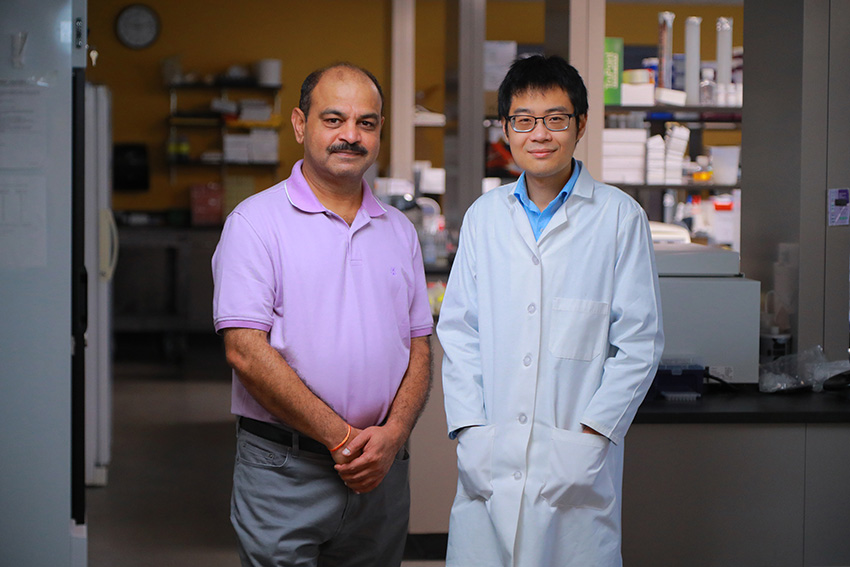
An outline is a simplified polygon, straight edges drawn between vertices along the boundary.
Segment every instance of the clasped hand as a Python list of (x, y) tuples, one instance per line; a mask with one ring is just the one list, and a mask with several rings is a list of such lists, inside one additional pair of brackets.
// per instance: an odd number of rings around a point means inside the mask
[(369, 427), (363, 430), (352, 428), (351, 439), (345, 447), (333, 453), (333, 458), (336, 463), (335, 468), (341, 478), (352, 491), (358, 494), (370, 492), (376, 488), (383, 480), (392, 465), (396, 455), (404, 441), (403, 437), (389, 425)]

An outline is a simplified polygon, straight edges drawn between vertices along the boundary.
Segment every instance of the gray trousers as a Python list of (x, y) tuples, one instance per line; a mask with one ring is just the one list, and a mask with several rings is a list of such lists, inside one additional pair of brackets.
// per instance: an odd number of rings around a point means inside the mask
[(401, 451), (383, 482), (373, 492), (357, 495), (346, 487), (334, 469), (333, 459), (274, 443), (238, 428), (236, 458), (231, 506), (231, 520), (237, 535), (241, 560), (244, 567), (396, 567), (400, 565), (407, 533), (409, 514), (408, 458), (405, 450)]

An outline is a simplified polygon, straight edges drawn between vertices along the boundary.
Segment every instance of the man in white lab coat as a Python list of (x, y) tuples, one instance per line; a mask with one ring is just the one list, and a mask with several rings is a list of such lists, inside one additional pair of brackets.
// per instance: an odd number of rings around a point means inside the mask
[(594, 181), (586, 167), (572, 157), (587, 124), (587, 91), (577, 71), (561, 58), (536, 56), (514, 62), (499, 90), (499, 115), (514, 159), (524, 172), (518, 180), (481, 196), (466, 213), (437, 328), (445, 353), (443, 372), (446, 411), (450, 437), (458, 439), (459, 484), (451, 515), (447, 567), (613, 567), (621, 565), (621, 496), (624, 436), (654, 376), (664, 346), (658, 280), (647, 217), (639, 205), (617, 188)]

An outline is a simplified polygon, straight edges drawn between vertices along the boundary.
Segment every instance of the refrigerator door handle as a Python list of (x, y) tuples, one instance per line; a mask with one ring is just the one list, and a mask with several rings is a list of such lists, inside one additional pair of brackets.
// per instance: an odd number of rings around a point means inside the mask
[(112, 279), (117, 265), (119, 249), (119, 239), (118, 231), (113, 212), (109, 209), (102, 209), (99, 216), (100, 222), (100, 229), (99, 233), (101, 241), (100, 245), (99, 266), (100, 275), (104, 280), (109, 281)]

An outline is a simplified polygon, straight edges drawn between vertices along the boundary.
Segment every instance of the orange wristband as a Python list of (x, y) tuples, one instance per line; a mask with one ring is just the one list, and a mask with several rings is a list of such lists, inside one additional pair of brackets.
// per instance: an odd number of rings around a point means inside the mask
[(348, 424), (348, 430), (346, 435), (344, 439), (337, 446), (330, 450), (331, 453), (334, 453), (345, 445), (349, 439), (351, 432), (352, 428), (350, 424)]

